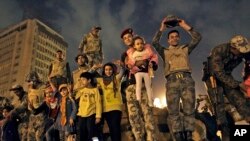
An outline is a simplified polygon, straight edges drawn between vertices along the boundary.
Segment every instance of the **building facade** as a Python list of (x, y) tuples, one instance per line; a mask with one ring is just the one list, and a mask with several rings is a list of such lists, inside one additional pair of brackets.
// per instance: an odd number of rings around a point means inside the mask
[(61, 50), (66, 57), (66, 50), (68, 46), (63, 37), (58, 33), (40, 21), (36, 19), (28, 19), (15, 25), (10, 26), (1, 30), (0, 33), (0, 96), (8, 94), (10, 89), (13, 84), (20, 84), (27, 88), (25, 82), (25, 78), (27, 74), (31, 71), (36, 71), (42, 79), (43, 81), (47, 81), (48, 72), (51, 61), (55, 59), (57, 50)]

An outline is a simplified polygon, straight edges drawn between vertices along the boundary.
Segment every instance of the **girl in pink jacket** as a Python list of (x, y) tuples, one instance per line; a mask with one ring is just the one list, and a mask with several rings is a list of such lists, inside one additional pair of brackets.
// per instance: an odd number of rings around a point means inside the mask
[(153, 51), (151, 45), (149, 44), (145, 44), (143, 37), (137, 36), (133, 38), (133, 48), (128, 49), (127, 52), (128, 58), (127, 65), (130, 70), (130, 73), (135, 75), (136, 83), (136, 98), (140, 103), (141, 99), (141, 94), (142, 80), (144, 80), (145, 85), (148, 97), (148, 102), (151, 107), (153, 106), (153, 95), (151, 85), (151, 77), (155, 77), (153, 75), (153, 70), (156, 70), (157, 68), (158, 62), (158, 58), (157, 54)]

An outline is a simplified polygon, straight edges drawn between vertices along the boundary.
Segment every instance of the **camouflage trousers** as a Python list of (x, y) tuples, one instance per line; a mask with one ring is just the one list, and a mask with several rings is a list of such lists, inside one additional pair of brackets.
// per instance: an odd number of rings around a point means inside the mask
[[(181, 78), (175, 77), (178, 75), (174, 74), (170, 74), (167, 78), (166, 89), (166, 95), (168, 107), (169, 114), (168, 119), (168, 121), (171, 132), (176, 133), (176, 132), (189, 131), (194, 131), (195, 114), (195, 83), (193, 79), (192, 78), (190, 73), (183, 73)], [(182, 101), (182, 107), (180, 107), (180, 98)], [(180, 110), (180, 108), (182, 110), (182, 114)], [(180, 115), (183, 114), (183, 116)]]
[(239, 90), (241, 89), (234, 89), (226, 87), (217, 82), (217, 89), (216, 87), (217, 92), (216, 94), (214, 90), (211, 86), (211, 85), (210, 81), (206, 81), (207, 88), (208, 88), (207, 90), (212, 103), (215, 109), (217, 121), (218, 124), (223, 125), (227, 125), (228, 123), (226, 116), (226, 108), (228, 103), (226, 102), (224, 97), (226, 97), (228, 99), (229, 103), (236, 107), (237, 110), (243, 118), (250, 117), (250, 113), (249, 106), (248, 106), (246, 98), (245, 98), (243, 93)]
[(136, 99), (135, 89), (135, 85), (129, 85), (126, 89), (126, 95), (128, 111), (129, 121), (132, 128), (132, 131), (135, 137), (135, 140), (138, 141), (145, 141), (145, 133), (146, 135), (146, 140), (149, 141), (153, 141), (157, 140), (157, 134), (156, 136), (157, 130), (155, 126), (155, 120), (154, 122), (152, 107), (149, 107), (148, 102), (148, 100), (145, 88), (146, 87), (142, 88), (142, 94), (141, 103), (139, 103)]
[(27, 141), (28, 139), (28, 122), (23, 122), (25, 123), (20, 123), (18, 127), (19, 136), (21, 141)]
[(43, 114), (39, 114), (37, 115), (30, 115), (28, 127), (28, 140), (26, 141), (43, 141), (43, 140), (45, 136), (45, 130), (44, 132), (45, 126), (45, 116)]
[(88, 63), (90, 67), (91, 65), (91, 67), (95, 64), (102, 64), (103, 60), (103, 58), (102, 54), (92, 53), (87, 53), (86, 55), (88, 59)]

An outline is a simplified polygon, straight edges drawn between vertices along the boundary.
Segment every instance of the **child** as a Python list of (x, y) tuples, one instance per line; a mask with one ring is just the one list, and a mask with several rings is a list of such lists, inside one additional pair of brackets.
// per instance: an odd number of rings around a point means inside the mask
[[(141, 101), (141, 94), (142, 80), (144, 80), (147, 93), (149, 106), (153, 107), (153, 97), (151, 85), (151, 79), (149, 73), (151, 70), (152, 69), (156, 70), (157, 68), (158, 61), (158, 57), (157, 55), (152, 49), (150, 44), (145, 44), (143, 37), (137, 36), (133, 38), (133, 48), (130, 48), (127, 52), (128, 56), (128, 60), (127, 64), (132, 74), (135, 74), (136, 84), (136, 97), (138, 101)], [(143, 61), (143, 63), (140, 63), (140, 65), (137, 64), (137, 60), (139, 62)]]
[(99, 123), (101, 119), (102, 106), (101, 105), (101, 100), (98, 88), (96, 87), (94, 87), (94, 78), (92, 74), (88, 72), (85, 72), (80, 75), (80, 79), (82, 86), (82, 88), (80, 88), (75, 97), (76, 100), (79, 101), (79, 106), (77, 115), (79, 116), (78, 123), (79, 121), (78, 127), (79, 125), (80, 141), (87, 141), (92, 140), (92, 139), (95, 135), (95, 128), (96, 128), (95, 124)]
[(115, 64), (111, 63), (106, 63), (103, 67), (102, 77), (101, 78), (97, 78), (98, 87), (102, 90), (103, 96), (102, 94), (103, 104), (102, 102), (103, 108), (103, 117), (107, 122), (109, 129), (112, 141), (121, 141), (121, 130), (120, 123), (121, 125), (122, 107), (122, 100), (120, 90), (120, 83), (122, 75), (122, 71), (121, 70), (119, 74), (117, 74), (117, 69)]
[(56, 123), (55, 127), (59, 130), (60, 138), (62, 140), (67, 140), (72, 138), (76, 131), (75, 124), (74, 126), (74, 121), (76, 117), (77, 109), (75, 101), (72, 99), (70, 91), (70, 87), (66, 84), (61, 84), (58, 90), (61, 96), (59, 102), (60, 108), (57, 119), (56, 118)]
[(3, 115), (4, 119), (1, 121), (2, 125), (1, 124), (2, 132), (0, 140), (5, 141), (20, 141), (18, 130), (18, 123), (20, 119), (18, 119), (18, 118), (14, 116), (15, 117), (10, 117), (9, 114), (12, 109), (13, 108), (9, 106), (5, 106), (3, 109)]

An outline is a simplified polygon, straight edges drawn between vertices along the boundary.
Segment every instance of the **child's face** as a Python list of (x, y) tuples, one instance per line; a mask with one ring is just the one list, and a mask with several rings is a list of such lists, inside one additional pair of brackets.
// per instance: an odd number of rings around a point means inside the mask
[(62, 96), (63, 97), (68, 96), (69, 92), (67, 87), (63, 87), (60, 92), (60, 93)]
[(90, 85), (91, 80), (86, 79), (88, 78), (81, 77), (80, 79), (82, 86), (82, 87), (86, 87)]
[(3, 109), (3, 117), (5, 117), (6, 118), (9, 113), (10, 112), (5, 109)]
[(109, 77), (112, 76), (113, 72), (113, 70), (111, 66), (105, 66), (104, 73), (105, 71), (105, 75)]
[(143, 51), (144, 47), (144, 45), (143, 40), (139, 39), (136, 39), (134, 42), (134, 46), (135, 50), (139, 51)]

